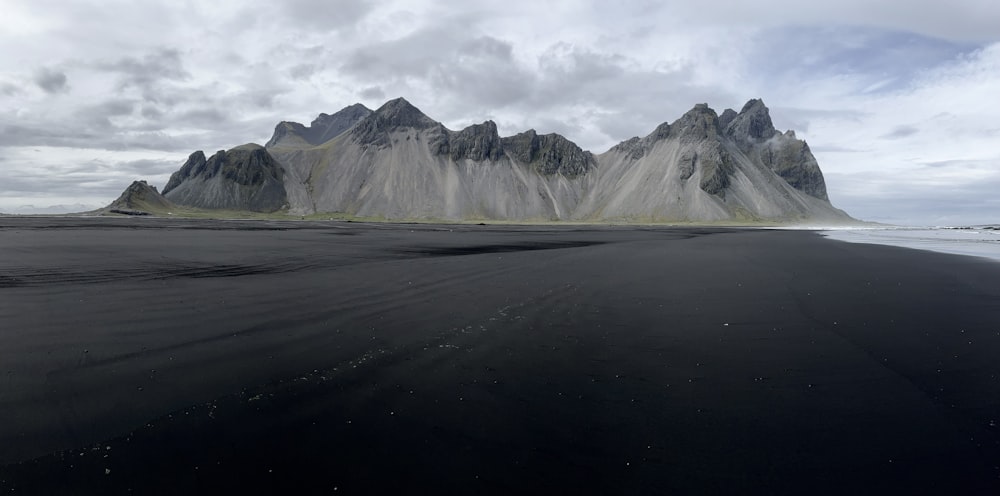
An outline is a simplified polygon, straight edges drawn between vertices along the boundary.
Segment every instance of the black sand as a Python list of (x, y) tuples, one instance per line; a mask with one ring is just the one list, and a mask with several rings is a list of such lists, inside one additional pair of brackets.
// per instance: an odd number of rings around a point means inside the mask
[(828, 240), (809, 232), (720, 229), (546, 228), (84, 219), (5, 219), (0, 220), (0, 492), (6, 494), (516, 494), (998, 494), (1000, 483), (1000, 263), (972, 258)]

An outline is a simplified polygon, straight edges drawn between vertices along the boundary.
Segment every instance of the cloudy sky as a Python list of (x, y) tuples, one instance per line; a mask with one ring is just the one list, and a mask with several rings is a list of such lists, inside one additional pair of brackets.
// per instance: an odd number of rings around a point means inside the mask
[(228, 1), (5, 0), (0, 18), (0, 211), (13, 212), (59, 204), (101, 206), (111, 201), (134, 179), (145, 179), (161, 188), (192, 150), (211, 152), (249, 142), (264, 143), (281, 119), (308, 123), (320, 112), (331, 113), (357, 101), (372, 108), (401, 95), (452, 130), (493, 118), (504, 136), (530, 128), (560, 133), (597, 154), (629, 136), (644, 135), (703, 101), (718, 111), (740, 107), (750, 98), (763, 98), (778, 129), (793, 129), (809, 143), (823, 169), (833, 203), (860, 219), (929, 225), (1000, 222), (1000, 3), (993, 0), (841, 0), (818, 3), (799, 0), (631, 1), (490, 1), (338, 0)]

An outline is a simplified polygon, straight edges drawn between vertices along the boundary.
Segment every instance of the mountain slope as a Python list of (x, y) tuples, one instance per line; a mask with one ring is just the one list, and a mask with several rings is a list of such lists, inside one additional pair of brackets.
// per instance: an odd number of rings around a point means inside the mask
[(600, 166), (585, 200), (575, 214), (578, 219), (602, 219), (668, 221), (776, 220), (781, 221), (850, 219), (847, 215), (829, 205), (822, 175), (806, 144), (795, 139), (793, 134), (781, 135), (774, 130), (766, 108), (759, 100), (751, 100), (739, 114), (728, 110), (721, 118), (705, 104), (699, 104), (675, 122), (661, 125), (646, 138), (634, 138), (621, 143), (598, 157)]

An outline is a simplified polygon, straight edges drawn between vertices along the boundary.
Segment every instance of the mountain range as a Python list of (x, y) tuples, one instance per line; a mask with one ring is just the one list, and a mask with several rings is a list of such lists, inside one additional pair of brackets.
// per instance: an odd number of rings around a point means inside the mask
[(308, 126), (293, 122), (280, 122), (266, 145), (247, 144), (209, 156), (198, 150), (170, 178), (161, 195), (146, 183), (130, 185), (134, 196), (143, 196), (143, 205), (130, 205), (119, 197), (117, 210), (160, 210), (168, 206), (262, 212), (284, 212), (295, 215), (334, 213), (348, 216), (402, 219), (616, 222), (813, 221), (852, 221), (848, 215), (829, 204), (823, 175), (807, 144), (790, 131), (777, 132), (762, 100), (751, 100), (738, 112), (728, 108), (721, 114), (700, 103), (674, 122), (663, 123), (645, 137), (630, 138), (595, 156), (564, 137), (530, 130), (502, 138), (491, 120), (455, 132), (429, 117), (403, 98), (396, 98), (373, 111), (357, 103), (331, 115), (321, 114)]

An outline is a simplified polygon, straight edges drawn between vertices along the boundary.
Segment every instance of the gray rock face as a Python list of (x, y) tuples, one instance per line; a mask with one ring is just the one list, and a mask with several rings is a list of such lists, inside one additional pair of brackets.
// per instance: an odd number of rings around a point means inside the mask
[(727, 129), (731, 122), (736, 118), (738, 114), (732, 109), (727, 108), (719, 117), (719, 125), (721, 129)]
[(595, 165), (595, 160), (592, 154), (581, 149), (574, 143), (562, 136), (554, 133), (539, 136), (534, 129), (501, 140), (507, 153), (518, 162), (528, 165), (540, 174), (547, 175), (559, 174), (568, 177), (574, 177), (583, 175)]
[(205, 173), (207, 159), (203, 151), (199, 150), (192, 153), (187, 160), (178, 171), (172, 174), (163, 190), (164, 195), (175, 189), (185, 180), (191, 177), (199, 176)]
[(752, 99), (746, 103), (740, 113), (731, 119), (726, 128), (726, 134), (738, 140), (749, 142), (760, 142), (770, 139), (777, 133), (770, 118), (768, 109), (760, 99)]
[(720, 131), (718, 118), (715, 112), (705, 104), (698, 104), (669, 126), (669, 133), (664, 138), (669, 137), (678, 139), (685, 144), (707, 140), (717, 140)]
[(446, 153), (455, 161), (466, 159), (480, 162), (485, 160), (498, 161), (503, 155), (503, 149), (496, 125), (493, 121), (487, 121), (482, 124), (473, 125), (454, 133), (449, 133), (446, 145), (437, 147), (438, 154)]
[(287, 197), (282, 181), (284, 169), (261, 145), (247, 144), (225, 151), (221, 150), (208, 159), (199, 151), (192, 154), (182, 168), (172, 175), (165, 190), (164, 196), (175, 204), (208, 209), (223, 209), (271, 212), (287, 207)]
[(322, 113), (307, 127), (295, 122), (283, 121), (277, 125), (271, 138), (264, 147), (271, 148), (296, 137), (312, 145), (320, 145), (338, 136), (372, 113), (370, 109), (361, 104), (355, 104), (344, 108), (332, 115)]
[(815, 158), (810, 151), (807, 143), (796, 139), (794, 133), (790, 132), (783, 135), (777, 135), (763, 145), (759, 151), (759, 155), (762, 162), (791, 186), (812, 196), (824, 200), (829, 200), (823, 175)]
[(724, 199), (727, 188), (730, 186), (730, 180), (736, 169), (729, 153), (721, 143), (716, 140), (707, 144), (703, 153), (696, 156), (696, 168), (701, 170), (701, 177), (699, 185), (702, 190), (711, 195), (716, 195)]

